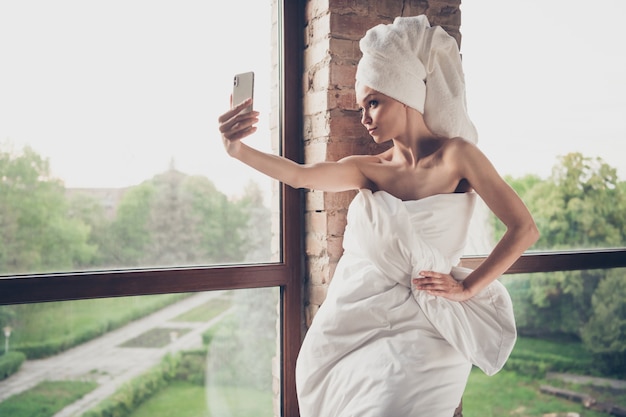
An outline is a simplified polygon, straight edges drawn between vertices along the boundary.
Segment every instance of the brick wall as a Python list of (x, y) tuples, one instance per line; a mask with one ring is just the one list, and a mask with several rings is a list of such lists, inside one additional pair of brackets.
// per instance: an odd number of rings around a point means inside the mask
[[(366, 154), (380, 151), (360, 123), (360, 116), (355, 102), (354, 81), (356, 66), (360, 57), (358, 42), (369, 28), (380, 23), (391, 23), (396, 16), (427, 15), (432, 25), (440, 25), (460, 42), (461, 37), (459, 29), (461, 21), (460, 0), (404, 0), (309, 0), (306, 4), (305, 15), (306, 23), (303, 62), (304, 158), (306, 163), (329, 160), (337, 160), (349, 154)], [(306, 196), (305, 230), (306, 240), (307, 278), (304, 297), (305, 319), (307, 328), (326, 296), (327, 288), (342, 252), (342, 240), (348, 206), (355, 192), (329, 193), (309, 191)]]

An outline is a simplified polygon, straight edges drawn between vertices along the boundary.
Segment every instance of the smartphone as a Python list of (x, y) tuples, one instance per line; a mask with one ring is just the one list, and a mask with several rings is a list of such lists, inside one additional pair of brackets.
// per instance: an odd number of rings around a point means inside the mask
[[(233, 107), (239, 104), (245, 100), (249, 98), (253, 98), (254, 86), (254, 72), (246, 72), (244, 73), (236, 74), (233, 80), (233, 84), (232, 103)], [(253, 107), (251, 103), (251, 105), (246, 107), (243, 111), (244, 113), (252, 111)]]

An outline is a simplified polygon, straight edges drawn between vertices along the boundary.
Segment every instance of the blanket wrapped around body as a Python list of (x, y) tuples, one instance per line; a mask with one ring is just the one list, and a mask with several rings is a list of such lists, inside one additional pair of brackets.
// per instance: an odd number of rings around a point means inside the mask
[(301, 417), (451, 417), (460, 402), (472, 364), (491, 375), (500, 370), (510, 354), (517, 337), (510, 296), (500, 282), (496, 281), (466, 302), (455, 302), (412, 289), (411, 281), (422, 269), (450, 273), (458, 280), (464, 279), (471, 271), (456, 267), (464, 248), (475, 197), (475, 193), (442, 194), (412, 201), (402, 201), (387, 193), (361, 190), (350, 205), (344, 240), (344, 253), (336, 269), (325, 300), (306, 335), (297, 361), (296, 380)]

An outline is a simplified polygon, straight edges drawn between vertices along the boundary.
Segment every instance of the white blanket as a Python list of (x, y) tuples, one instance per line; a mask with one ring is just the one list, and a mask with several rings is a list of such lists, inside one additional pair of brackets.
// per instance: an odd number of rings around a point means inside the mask
[(462, 254), (475, 198), (474, 193), (437, 195), (420, 200), (404, 202), (386, 193), (361, 190), (350, 205), (344, 241), (344, 253), (338, 265), (326, 298), (307, 333), (297, 362), (296, 379), (301, 417), (451, 417), (461, 398), (473, 363), (490, 376), (501, 369), (514, 346), (516, 333), (511, 300), (505, 288), (497, 280), (469, 301), (458, 303), (411, 289), (411, 279), (422, 269), (450, 272), (458, 279), (463, 279), (470, 271), (454, 267)]

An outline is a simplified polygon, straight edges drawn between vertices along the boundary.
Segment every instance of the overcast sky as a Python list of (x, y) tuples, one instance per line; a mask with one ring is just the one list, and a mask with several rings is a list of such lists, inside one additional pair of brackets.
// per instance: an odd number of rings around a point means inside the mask
[(468, 107), (480, 133), (479, 144), (502, 173), (517, 176), (532, 172), (547, 177), (558, 155), (576, 151), (591, 157), (600, 157), (617, 169), (621, 179), (626, 180), (626, 49), (622, 28), (626, 13), (626, 3), (622, 0), (600, 0), (592, 2), (577, 0), (482, 0), (462, 2), (462, 51), (468, 91)]
[[(264, 112), (260, 132), (267, 128), (269, 93), (269, 25), (271, 16), (267, 1), (250, 0), (250, 6), (243, 7), (240, 2), (174, 1), (0, 0), (0, 142), (29, 145), (51, 161), (52, 171), (70, 187), (117, 187), (137, 184), (167, 169), (172, 159), (183, 173), (208, 175), (225, 193), (236, 194), (248, 180), (264, 181), (260, 176), (225, 155), (217, 134), (216, 117), (227, 108), (233, 73), (256, 71), (256, 107)], [(624, 0), (597, 0), (591, 3), (580, 0), (507, 0), (482, 0), (463, 3), (462, 49), (468, 89), (468, 105), (480, 135), (479, 144), (503, 174), (521, 175), (532, 172), (547, 177), (557, 156), (573, 150), (601, 157), (618, 169), (621, 179), (626, 179), (626, 56), (621, 29), (626, 13)], [(269, 149), (269, 136), (262, 132), (249, 140), (262, 149)]]
[[(269, 99), (269, 59), (271, 15), (268, 2), (252, 0), (244, 7), (238, 2), (123, 0), (95, 1), (74, 0), (16, 1), (0, 0), (0, 141), (9, 142), (18, 147), (28, 144), (50, 161), (54, 174), (64, 180), (67, 187), (117, 187), (137, 184), (167, 169), (172, 159), (178, 169), (189, 174), (207, 175), (227, 194), (237, 193), (254, 176), (250, 169), (226, 156), (217, 131), (217, 116), (228, 109), (233, 75), (251, 70), (256, 72), (255, 106), (265, 111), (260, 130), (266, 130)], [(259, 134), (254, 140), (256, 146), (270, 150), (268, 135)]]

